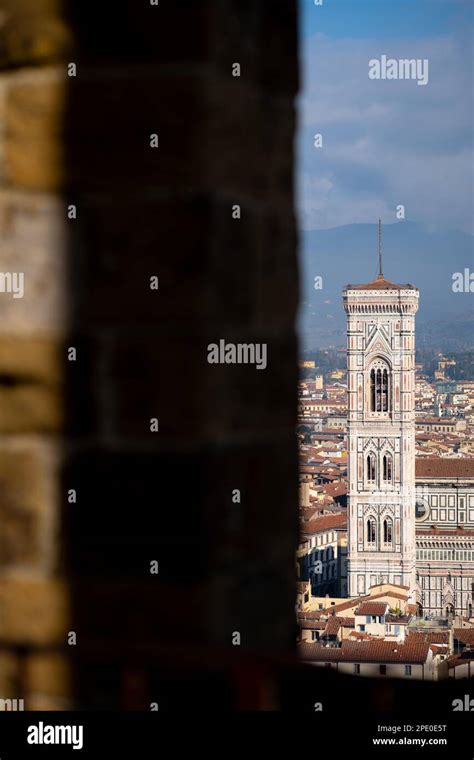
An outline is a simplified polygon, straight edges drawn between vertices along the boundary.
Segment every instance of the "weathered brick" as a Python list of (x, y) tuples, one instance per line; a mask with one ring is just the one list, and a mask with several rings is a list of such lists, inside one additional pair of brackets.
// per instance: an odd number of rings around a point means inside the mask
[(63, 344), (55, 340), (40, 336), (10, 336), (2, 335), (0, 339), (0, 381), (2, 377), (6, 385), (13, 385), (17, 382), (36, 383), (54, 387), (60, 383), (62, 378)]
[(63, 334), (67, 328), (69, 297), (66, 289), (68, 278), (68, 259), (65, 203), (42, 193), (0, 190), (0, 233), (2, 241), (0, 256), (1, 271), (24, 273), (24, 292), (22, 298), (15, 298), (10, 292), (0, 293), (0, 335), (28, 335), (42, 333), (50, 336)]
[(36, 190), (57, 188), (63, 186), (65, 181), (64, 145), (62, 139), (66, 105), (65, 76), (62, 69), (33, 72), (26, 75), (22, 73), (13, 75), (8, 85), (5, 102), (5, 169), (7, 181), (14, 185)]
[(5, 433), (44, 432), (58, 431), (61, 427), (63, 415), (60, 389), (62, 353), (62, 346), (53, 340), (38, 338), (7, 337), (3, 335), (0, 339), (0, 431)]
[(0, 28), (0, 67), (6, 67), (47, 63), (65, 59), (73, 51), (73, 35), (63, 19), (58, 16), (44, 14), (37, 12), (27, 13), (18, 6), (11, 13), (7, 13), (5, 21)]
[(0, 521), (2, 528), (0, 532), (0, 567), (5, 568), (30, 569), (47, 568), (51, 562), (54, 533), (55, 511), (56, 506), (53, 489), (51, 483), (58, 473), (53, 452), (45, 444), (22, 442), (6, 443), (2, 441), (0, 448)]

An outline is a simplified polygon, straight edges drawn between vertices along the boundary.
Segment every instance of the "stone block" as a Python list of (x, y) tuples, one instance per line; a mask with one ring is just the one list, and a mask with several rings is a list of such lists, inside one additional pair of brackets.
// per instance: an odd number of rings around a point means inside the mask
[(39, 338), (5, 337), (0, 337), (0, 431), (5, 433), (50, 432), (57, 431), (61, 428), (63, 415), (60, 385), (62, 353), (62, 346), (55, 341)]

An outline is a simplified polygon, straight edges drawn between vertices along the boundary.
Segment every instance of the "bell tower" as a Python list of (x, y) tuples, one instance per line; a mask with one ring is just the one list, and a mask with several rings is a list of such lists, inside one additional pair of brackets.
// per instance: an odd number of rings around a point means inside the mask
[(399, 285), (386, 280), (383, 273), (380, 239), (381, 230), (379, 221), (379, 274), (375, 280), (366, 284), (346, 286), (342, 294), (347, 317), (348, 433), (348, 596), (366, 594), (371, 585), (387, 582), (407, 586), (413, 593), (415, 586), (415, 425), (414, 406), (415, 384), (415, 317), (418, 307), (418, 289), (411, 284)]

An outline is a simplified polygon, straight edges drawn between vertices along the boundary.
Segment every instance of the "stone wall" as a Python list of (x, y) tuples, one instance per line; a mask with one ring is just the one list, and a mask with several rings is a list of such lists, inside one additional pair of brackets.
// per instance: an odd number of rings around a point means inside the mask
[[(297, 84), (295, 3), (285, 0), (160, 1), (158, 6), (123, 0), (108, 4), (46, 0), (0, 0), (0, 271), (25, 273), (24, 298), (0, 292), (0, 697), (25, 698), (27, 709), (83, 707), (148, 707), (153, 700), (171, 708), (186, 687), (187, 699), (201, 693), (204, 672), (209, 689), (203, 703), (261, 707), (278, 701), (262, 659), (290, 653), (294, 639), (294, 555), (297, 527), (296, 444), (296, 352), (294, 323), (297, 300), (296, 243), (292, 193), (294, 105)], [(250, 365), (209, 365), (206, 345), (222, 338), (229, 342), (268, 344), (268, 366), (263, 372)], [(234, 204), (241, 205), (241, 219), (231, 216)], [(150, 561), (159, 562), (159, 574), (150, 574)], [(233, 489), (240, 489), (241, 503), (232, 503)], [(235, 62), (241, 64), (241, 77), (231, 76)], [(159, 290), (149, 288), (152, 276), (159, 277)], [(150, 147), (151, 134), (158, 134), (158, 148)], [(157, 418), (159, 432), (151, 432), (150, 420)]]

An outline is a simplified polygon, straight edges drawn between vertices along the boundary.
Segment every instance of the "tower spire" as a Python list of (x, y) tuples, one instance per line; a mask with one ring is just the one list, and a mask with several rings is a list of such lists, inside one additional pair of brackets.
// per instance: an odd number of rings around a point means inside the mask
[(379, 270), (378, 279), (384, 279), (382, 264), (382, 239), (381, 224), (381, 220), (379, 217), (378, 224), (378, 246), (379, 266)]

